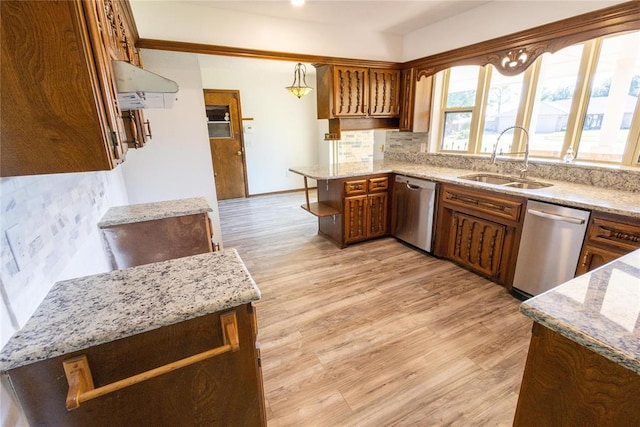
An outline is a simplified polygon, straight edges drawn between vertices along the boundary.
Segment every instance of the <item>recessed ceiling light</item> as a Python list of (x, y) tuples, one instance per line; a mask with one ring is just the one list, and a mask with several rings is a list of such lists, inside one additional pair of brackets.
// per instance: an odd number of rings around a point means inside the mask
[(305, 4), (305, 0), (291, 0), (291, 4), (294, 6), (298, 6), (296, 7), (303, 6)]

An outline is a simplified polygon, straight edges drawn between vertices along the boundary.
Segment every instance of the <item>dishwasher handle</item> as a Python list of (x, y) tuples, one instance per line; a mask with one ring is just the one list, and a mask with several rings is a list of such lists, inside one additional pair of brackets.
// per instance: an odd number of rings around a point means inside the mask
[(411, 190), (420, 190), (421, 188), (421, 187), (417, 185), (411, 184), (407, 182), (406, 185), (407, 188)]
[(529, 214), (537, 216), (556, 221), (567, 222), (567, 223), (576, 224), (580, 225), (585, 223), (585, 219), (564, 216), (560, 215), (553, 214), (533, 209), (528, 209), (527, 211)]

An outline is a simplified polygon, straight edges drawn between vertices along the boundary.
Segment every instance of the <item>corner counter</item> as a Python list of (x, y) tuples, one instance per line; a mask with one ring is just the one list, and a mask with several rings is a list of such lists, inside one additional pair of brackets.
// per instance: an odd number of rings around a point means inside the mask
[[(256, 345), (257, 326), (252, 302), (260, 299), (260, 291), (235, 250), (227, 250), (174, 259), (56, 283), (32, 317), (7, 343), (0, 354), (0, 371), (3, 380), (14, 394), (31, 425), (186, 425), (200, 419), (202, 425), (264, 425), (264, 403), (259, 355)], [(78, 394), (87, 395), (160, 369), (166, 369), (161, 375), (149, 376), (129, 385), (84, 399), (75, 395), (67, 363), (85, 357), (90, 386), (83, 385)], [(224, 351), (176, 368), (179, 362), (209, 353), (213, 350)], [(78, 406), (69, 411), (69, 399), (76, 401)], [(235, 324), (229, 329), (227, 320)]]
[(640, 249), (522, 303), (520, 311), (534, 321), (532, 338), (518, 403), (514, 425), (530, 425), (533, 420), (539, 425), (637, 425), (640, 420)]

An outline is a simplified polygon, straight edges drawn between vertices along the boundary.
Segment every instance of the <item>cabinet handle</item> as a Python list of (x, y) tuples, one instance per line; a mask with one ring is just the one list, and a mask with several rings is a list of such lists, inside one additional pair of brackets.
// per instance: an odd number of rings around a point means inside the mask
[(124, 388), (187, 366), (191, 365), (227, 352), (234, 352), (239, 350), (239, 342), (236, 316), (235, 311), (220, 316), (221, 325), (224, 345), (141, 373), (95, 389), (86, 354), (63, 361), (63, 366), (69, 387), (66, 402), (66, 408), (70, 411), (79, 407), (81, 403), (119, 390)]
[(152, 139), (152, 134), (150, 125), (150, 121), (147, 119), (144, 123), (147, 129), (147, 134), (146, 136), (150, 139)]

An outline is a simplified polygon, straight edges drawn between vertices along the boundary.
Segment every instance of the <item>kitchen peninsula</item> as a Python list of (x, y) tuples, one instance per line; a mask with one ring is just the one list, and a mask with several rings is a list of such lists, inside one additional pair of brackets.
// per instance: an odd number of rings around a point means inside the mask
[(528, 426), (535, 420), (535, 425), (584, 425), (617, 426), (637, 425), (640, 418), (640, 249), (593, 271), (583, 275), (521, 304), (521, 312), (535, 321), (514, 423), (515, 426)]
[[(0, 371), (8, 389), (12, 390), (32, 425), (114, 425), (265, 425), (265, 417), (259, 354), (256, 345), (257, 326), (252, 302), (260, 299), (260, 291), (235, 250), (227, 250), (174, 259), (56, 283), (26, 325), (10, 339), (0, 355)], [(180, 365), (195, 358), (197, 363)], [(162, 369), (160, 376), (151, 374)]]
[[(396, 173), (441, 183), (450, 183), (468, 187), (486, 189), (500, 193), (519, 196), (540, 201), (560, 204), (573, 207), (640, 218), (640, 180), (629, 180), (621, 184), (623, 188), (617, 189), (611, 185), (603, 186), (601, 192), (591, 183), (567, 180), (561, 180), (556, 176), (549, 178), (545, 176), (530, 175), (532, 179), (545, 181), (553, 186), (537, 189), (523, 189), (467, 180), (459, 177), (478, 172), (505, 173), (496, 169), (483, 168), (482, 164), (489, 163), (487, 158), (476, 162), (466, 161), (454, 167), (385, 159), (381, 161), (344, 163), (303, 167), (291, 167), (290, 171), (318, 181), (318, 188), (327, 181), (338, 179), (359, 177), (368, 175)], [(550, 162), (544, 165), (548, 169), (564, 167), (565, 165)], [(564, 175), (571, 176), (571, 171)], [(537, 170), (534, 165), (531, 170)]]

